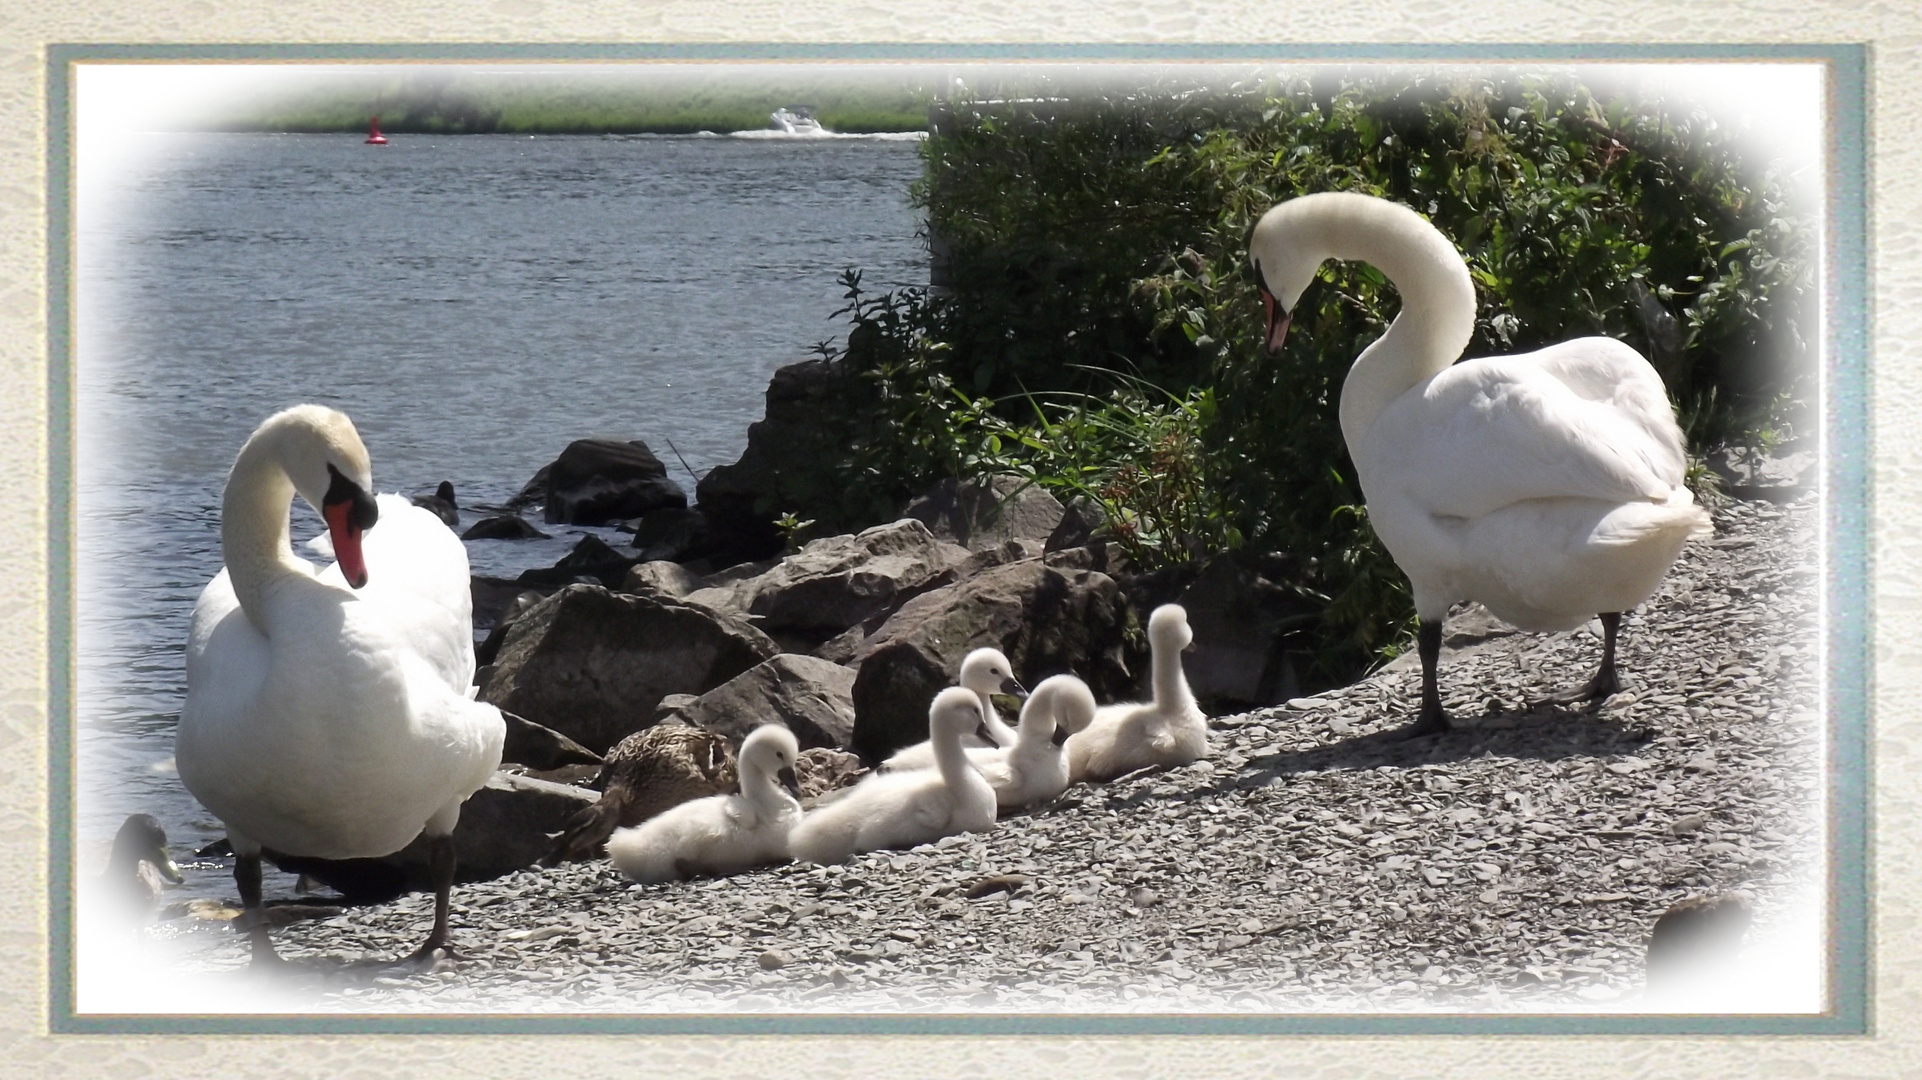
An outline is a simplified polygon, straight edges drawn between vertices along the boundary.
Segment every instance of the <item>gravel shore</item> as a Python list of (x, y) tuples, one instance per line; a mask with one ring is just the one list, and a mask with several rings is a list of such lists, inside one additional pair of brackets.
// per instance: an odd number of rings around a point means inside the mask
[[(1626, 690), (1595, 709), (1559, 710), (1525, 703), (1588, 678), (1599, 656), (1598, 629), (1554, 635), (1492, 633), (1472, 616), (1452, 620), (1441, 688), (1458, 729), (1443, 737), (1395, 743), (1379, 736), (1411, 719), (1419, 677), (1412, 656), (1349, 688), (1211, 722), (1212, 760), (1070, 791), (1054, 806), (922, 849), (862, 855), (842, 867), (784, 866), (726, 879), (635, 887), (603, 861), (521, 873), (455, 890), (454, 941), (462, 954), (429, 973), (362, 975), (342, 962), (408, 952), (428, 930), (432, 898), (420, 895), (276, 931), (302, 1009), (318, 1012), (1200, 1011), (1647, 1008), (1642, 958), (1649, 926), (1677, 900), (1741, 888), (1754, 899), (1749, 950), (1790, 926), (1799, 901), (1820, 880), (1823, 729), (1820, 714), (1818, 507), (1812, 496), (1786, 507), (1740, 502), (1715, 508), (1716, 536), (1691, 544), (1655, 596), (1625, 622), (1620, 663)], [(188, 959), (202, 973), (241, 967), (245, 941), (226, 932)]]

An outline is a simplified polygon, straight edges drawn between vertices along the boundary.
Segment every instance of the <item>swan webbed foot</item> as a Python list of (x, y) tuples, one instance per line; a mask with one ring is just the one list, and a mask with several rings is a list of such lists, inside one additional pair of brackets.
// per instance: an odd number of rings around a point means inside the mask
[(1622, 612), (1601, 613), (1599, 619), (1603, 628), (1603, 656), (1597, 673), (1583, 685), (1552, 694), (1539, 703), (1545, 705), (1567, 705), (1605, 699), (1620, 691), (1622, 687), (1615, 665), (1615, 653)]
[(1431, 704), (1425, 700), (1422, 710), (1414, 722), (1401, 729), (1388, 733), (1388, 740), (1393, 741), (1404, 741), (1434, 735), (1446, 734), (1454, 728), (1437, 700)]
[(382, 971), (397, 974), (429, 973), (437, 970), (443, 961), (466, 959), (465, 955), (456, 950), (443, 939), (437, 940), (431, 934), (429, 939), (407, 957), (380, 966)]
[(1569, 705), (1601, 700), (1611, 696), (1620, 690), (1621, 684), (1612, 667), (1603, 669), (1585, 683), (1547, 696), (1539, 703), (1545, 705)]

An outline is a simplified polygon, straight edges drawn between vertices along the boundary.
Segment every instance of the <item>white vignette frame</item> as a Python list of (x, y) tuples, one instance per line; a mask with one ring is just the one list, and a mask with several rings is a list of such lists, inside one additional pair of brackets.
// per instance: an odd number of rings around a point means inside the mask
[[(428, 61), (347, 60), (276, 63), (119, 62), (98, 60), (76, 63), (74, 149), (78, 164), (72, 174), (73, 212), (79, 213), (91, 175), (120, 165), (106, 149), (115, 135), (171, 125), (210, 95), (230, 94), (241, 81), (297, 71), (456, 64), (470, 72), (535, 68), (580, 71), (646, 65), (657, 68), (681, 61), (653, 59), (607, 62)], [(1824, 182), (1834, 171), (1824, 162), (1824, 65), (1812, 60), (1799, 63), (1714, 60), (1649, 62), (1566, 59), (1549, 60), (1311, 60), (1262, 63), (1263, 68), (1311, 69), (1336, 67), (1579, 70), (1609, 69), (1625, 78), (1660, 81), (1679, 96), (1707, 105), (1704, 87), (1727, 83), (1731, 71), (1740, 71), (1748, 81), (1742, 88), (1723, 91), (1742, 100), (1742, 107), (1712, 106), (1721, 117), (1748, 111), (1779, 117), (1777, 131), (1806, 136), (1809, 165)], [(75, 1018), (207, 1016), (218, 1014), (272, 1018), (322, 1015), (350, 1022), (361, 1016), (396, 1018), (430, 1016), (480, 1020), (525, 1016), (606, 1020), (637, 1016), (715, 1020), (719, 1030), (744, 1030), (728, 1023), (771, 1017), (800, 1019), (848, 1015), (828, 1010), (730, 1014), (698, 1009), (644, 1013), (556, 1012), (511, 1008), (450, 1012), (312, 1013), (312, 1001), (263, 995), (258, 985), (237, 990), (220, 978), (187, 980), (177, 971), (142, 972), (128, 968), (114, 973), (126, 981), (118, 993), (90, 996), (80, 972), (74, 970)], [(1823, 952), (1827, 945), (1821, 913), (1826, 896), (1805, 899), (1802, 913), (1751, 936), (1750, 954), (1763, 942), (1780, 941), (1794, 954), (1792, 974), (1770, 974), (1756, 984), (1777, 991), (1740, 1002), (1743, 1007), (1673, 1012), (1685, 1015), (1818, 1015), (1830, 1006)], [(1063, 1020), (1062, 1030), (1080, 1030), (1074, 1022), (1166, 1018), (1264, 1019), (1281, 1015), (1313, 1022), (1363, 1016), (1437, 1020), (1513, 1016), (1565, 1019), (1582, 1031), (1582, 1018), (1617, 1012), (1603, 1003), (1590, 1007), (1510, 1013), (1464, 1013), (1458, 1009), (1428, 1009), (1361, 1014), (1343, 1012), (1239, 1013), (1124, 1012), (1032, 1014)], [(1033, 65), (1108, 72), (1135, 65), (1165, 66), (1181, 71), (1212, 64), (1239, 69), (1256, 65), (1253, 61), (1055, 60), (1041, 58)], [(1823, 225), (1824, 332), (1819, 338), (1822, 394), (1829, 394), (1835, 333), (1828, 289), (1833, 280), (1826, 216), (1816, 215)], [(869, 68), (894, 61), (774, 60), (697, 62), (690, 65), (711, 72), (717, 63), (736, 63), (764, 71), (771, 65), (792, 64), (816, 69), (849, 62)], [(209, 997), (178, 1008), (128, 1008), (136, 1001), (182, 1000), (183, 981), (199, 983)], [(994, 61), (898, 60), (903, 67), (965, 68)], [(1827, 660), (1829, 593), (1824, 590), (1819, 630)], [(1826, 468), (1833, 436), (1826, 421), (1820, 433), (1820, 459)], [(929, 1014), (875, 1013), (875, 1017), (921, 1023)], [(1819, 695), (1828, 713), (1830, 664), (1825, 662)], [(1831, 567), (1828, 530), (1820, 534), (1821, 565)], [(67, 855), (77, 859), (69, 809)], [(1815, 191), (1817, 206), (1832, 199), (1834, 192)], [(1820, 793), (1823, 801), (1832, 801), (1832, 782)], [(958, 1012), (931, 1014), (936, 1018), (970, 1015)], [(1632, 1007), (1617, 1015), (1640, 1016)], [(120, 122), (103, 119), (117, 110)], [(85, 408), (75, 390), (75, 409)], [(69, 875), (86, 873), (75, 864)], [(1820, 410), (1829, 419), (1826, 399)]]

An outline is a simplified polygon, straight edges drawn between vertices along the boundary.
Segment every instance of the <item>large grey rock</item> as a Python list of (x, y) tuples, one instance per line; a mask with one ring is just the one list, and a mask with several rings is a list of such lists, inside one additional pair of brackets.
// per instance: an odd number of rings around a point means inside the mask
[[(584, 788), (554, 783), (499, 770), (463, 806), (454, 834), (457, 882), (485, 881), (536, 864), (552, 848), (552, 837), (569, 820), (598, 801), (599, 793)], [(287, 856), (269, 851), (268, 858), (286, 872), (307, 874), (357, 903), (384, 902), (409, 891), (431, 890), (432, 884), (427, 841), (423, 835), (393, 855), (377, 858), (334, 860)]]
[(703, 587), (701, 578), (678, 563), (662, 560), (641, 562), (630, 569), (621, 586), (621, 591), (632, 593), (653, 593), (674, 597), (682, 597)]
[(666, 467), (643, 442), (584, 438), (571, 443), (553, 463), (543, 467), (507, 505), (511, 510), (541, 502), (545, 521), (549, 523), (604, 524), (615, 519), (639, 517), (665, 507), (686, 507), (685, 491), (667, 477)]
[[(698, 507), (706, 516), (718, 564), (766, 558), (779, 552), (786, 541), (773, 523), (783, 512), (800, 511), (819, 519), (819, 508), (838, 504), (836, 493), (824, 487), (838, 481), (817, 464), (841, 454), (840, 433), (823, 426), (822, 417), (840, 414), (850, 396), (862, 388), (832, 360), (809, 360), (779, 368), (768, 385), (764, 418), (749, 426), (747, 445), (739, 461), (711, 469), (696, 485)], [(822, 520), (822, 528), (837, 529), (839, 524)]]
[(650, 721), (655, 705), (668, 693), (705, 693), (779, 652), (773, 640), (736, 618), (659, 594), (635, 595), (612, 593), (600, 586), (577, 584), (566, 587), (528, 610), (513, 624), (480, 693), (483, 699), (562, 733), (598, 754)]
[[(487, 635), (475, 648), (477, 665), (487, 667), (492, 665), (514, 622), (553, 591), (549, 589), (521, 589), (502, 605), (500, 601), (501, 591), (489, 584), (490, 611), (499, 610)], [(476, 608), (480, 608), (478, 599), (483, 579), (475, 578), (473, 587), (477, 597)], [(481, 682), (477, 672), (476, 685)], [(485, 579), (496, 583), (500, 579)], [(519, 583), (504, 583), (512, 586)]]
[(687, 561), (708, 554), (713, 546), (705, 514), (698, 508), (669, 506), (644, 515), (636, 524), (633, 545), (643, 561), (671, 560), (676, 562)]
[(1049, 566), (1039, 559), (1026, 559), (992, 568), (908, 601), (861, 643), (854, 656), (859, 668), (852, 692), (856, 717), (852, 748), (869, 762), (879, 761), (895, 749), (927, 738), (927, 710), (935, 692), (954, 683), (961, 660), (976, 647), (997, 647), (1009, 656), (1017, 677), (1029, 685), (1048, 675), (1071, 671), (1087, 681), (1099, 700), (1114, 700), (1137, 692), (1140, 673), (1145, 673), (1145, 639), (1115, 580), (1097, 572)]
[(1013, 539), (1044, 544), (1063, 521), (1064, 507), (1050, 493), (1015, 476), (996, 476), (984, 482), (943, 479), (930, 492), (908, 503), (902, 516), (924, 522), (936, 537), (952, 541), (973, 550), (983, 550)]
[(533, 588), (554, 588), (584, 580), (593, 580), (612, 588), (623, 582), (630, 568), (639, 561), (637, 556), (624, 555), (596, 536), (590, 534), (581, 538), (572, 549), (552, 566), (531, 568), (522, 572), (515, 580), (521, 586)]
[(686, 595), (688, 601), (753, 615), (757, 627), (797, 651), (805, 651), (856, 624), (885, 617), (912, 596), (955, 580), (954, 569), (969, 557), (968, 550), (936, 538), (922, 521), (904, 519), (855, 534), (820, 538), (758, 574), (748, 578), (716, 577), (713, 584)]
[(507, 539), (511, 540), (540, 539), (549, 538), (546, 534), (517, 514), (509, 513), (482, 518), (460, 535), (462, 540)]
[(795, 735), (801, 747), (846, 748), (851, 741), (854, 719), (852, 692), (855, 671), (815, 657), (781, 653), (675, 710), (678, 717), (695, 726), (727, 735), (737, 743), (759, 726), (772, 722), (784, 723)]
[(571, 765), (601, 764), (602, 758), (561, 733), (503, 710), (502, 715), (507, 727), (502, 753), (502, 762), (518, 764), (535, 771), (551, 771)]

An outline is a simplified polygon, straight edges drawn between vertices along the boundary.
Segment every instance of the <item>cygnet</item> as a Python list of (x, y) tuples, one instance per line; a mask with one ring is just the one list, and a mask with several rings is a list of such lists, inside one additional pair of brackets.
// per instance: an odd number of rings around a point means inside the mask
[(1156, 608), (1150, 617), (1148, 632), (1152, 657), (1153, 702), (1136, 704), (1114, 704), (1100, 708), (1087, 728), (1070, 736), (1065, 746), (1071, 782), (1109, 780), (1135, 770), (1153, 766), (1175, 767), (1191, 763), (1208, 753), (1206, 718), (1200, 710), (1184, 675), (1180, 654), (1192, 646), (1193, 636), (1182, 607), (1169, 603)]
[[(957, 680), (960, 687), (974, 692), (977, 696), (984, 721), (985, 737), (969, 732), (963, 739), (963, 746), (1012, 747), (1017, 739), (1017, 732), (1001, 720), (991, 699), (994, 694), (1025, 696), (1027, 692), (1013, 676), (1010, 661), (999, 649), (981, 648), (969, 653), (962, 662)], [(930, 742), (913, 743), (882, 762), (881, 771), (891, 771), (932, 768), (935, 764)]]
[(975, 692), (955, 686), (937, 694), (930, 709), (930, 738), (935, 768), (874, 774), (851, 789), (847, 796), (808, 813), (788, 838), (794, 858), (824, 864), (839, 862), (856, 853), (885, 848), (910, 847), (954, 834), (989, 829), (997, 818), (996, 792), (969, 761), (960, 742), (963, 735), (972, 731), (985, 738), (982, 706)]
[(744, 740), (739, 756), (740, 793), (706, 797), (679, 804), (635, 826), (616, 830), (607, 842), (607, 852), (618, 868), (635, 881), (651, 884), (704, 874), (722, 876), (789, 859), (789, 836), (802, 817), (794, 763), (800, 751), (794, 734), (779, 724), (761, 725)]
[(1014, 747), (969, 749), (967, 755), (994, 789), (1000, 808), (1031, 807), (1055, 798), (1069, 785), (1069, 769), (1063, 745), (1073, 732), (1087, 728), (1097, 713), (1096, 702), (1086, 683), (1072, 674), (1062, 674), (1043, 680), (1034, 690), (1022, 709)]

